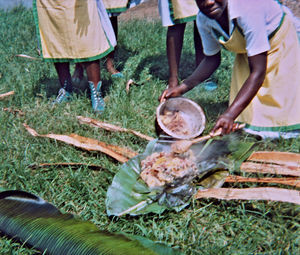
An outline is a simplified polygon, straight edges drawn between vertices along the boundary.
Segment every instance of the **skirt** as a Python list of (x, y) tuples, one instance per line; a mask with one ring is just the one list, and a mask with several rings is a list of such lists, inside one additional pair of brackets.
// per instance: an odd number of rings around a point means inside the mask
[(171, 26), (196, 20), (197, 13), (199, 12), (198, 6), (196, 4), (195, 0), (158, 0), (158, 5), (160, 16), (161, 16), (162, 24), (164, 27)]
[(52, 62), (83, 62), (96, 60), (105, 56), (111, 52), (116, 45), (116, 40), (111, 23), (104, 7), (102, 0), (40, 0), (33, 0), (33, 10), (41, 55), (45, 61)]

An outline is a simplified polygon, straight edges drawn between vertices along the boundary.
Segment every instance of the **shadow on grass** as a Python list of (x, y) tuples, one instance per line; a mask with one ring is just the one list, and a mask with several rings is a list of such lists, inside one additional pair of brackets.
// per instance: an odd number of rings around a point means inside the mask
[[(42, 78), (33, 89), (33, 92), (35, 96), (36, 96), (42, 92), (44, 91), (46, 93), (46, 97), (49, 98), (57, 95), (60, 88), (61, 88), (58, 78)], [(84, 79), (79, 83), (74, 82), (73, 85), (74, 93), (79, 94), (84, 94), (87, 92), (88, 88), (88, 83), (86, 78), (84, 76)]]
[[(141, 61), (136, 69), (135, 76), (132, 78), (136, 79), (140, 79), (138, 77), (141, 72), (147, 68), (149, 69), (150, 74), (159, 79), (162, 80), (168, 81), (169, 75), (169, 69), (167, 56), (166, 54), (163, 54), (159, 55), (153, 55), (145, 58)], [(186, 53), (182, 53), (180, 65), (179, 70), (179, 75), (180, 79), (182, 79), (186, 78), (190, 75), (192, 74), (196, 67), (195, 64), (195, 56), (192, 54)]]
[(197, 104), (199, 104), (204, 111), (206, 116), (207, 120), (213, 120), (217, 119), (219, 115), (223, 113), (228, 107), (228, 102), (224, 102), (216, 103), (212, 102), (212, 100), (203, 100), (203, 97), (202, 99), (198, 99), (194, 100)]

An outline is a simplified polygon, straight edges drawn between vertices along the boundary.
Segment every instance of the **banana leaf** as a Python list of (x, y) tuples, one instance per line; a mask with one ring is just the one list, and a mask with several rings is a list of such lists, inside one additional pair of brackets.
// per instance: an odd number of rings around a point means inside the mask
[(218, 139), (212, 139), (206, 142), (194, 144), (191, 148), (196, 159), (196, 164), (198, 169), (197, 182), (196, 186), (191, 179), (189, 182), (184, 181), (173, 187), (165, 187), (162, 189), (150, 189), (143, 180), (139, 177), (141, 172), (141, 161), (153, 153), (162, 151), (171, 152), (171, 144), (159, 139), (150, 141), (143, 153), (131, 159), (122, 165), (119, 171), (114, 177), (112, 183), (108, 189), (106, 199), (106, 210), (108, 215), (121, 216), (126, 214), (135, 215), (150, 213), (155, 213), (160, 214), (167, 210), (173, 209), (179, 211), (186, 207), (190, 202), (192, 197), (199, 188), (218, 188), (222, 186), (229, 173), (228, 170), (229, 166), (238, 167), (244, 159), (248, 157), (254, 144), (240, 141), (235, 133)]
[(115, 255), (144, 254), (150, 255), (165, 254), (169, 255), (178, 254), (182, 254), (177, 250), (172, 249), (164, 244), (156, 243), (148, 239), (139, 236), (129, 235), (122, 233), (111, 233), (99, 230), (95, 225), (87, 221), (83, 221), (70, 214), (62, 214), (55, 206), (32, 194), (22, 191), (5, 191), (0, 193), (0, 232), (19, 241), (23, 242), (29, 246), (48, 254), (92, 255), (95, 254)]

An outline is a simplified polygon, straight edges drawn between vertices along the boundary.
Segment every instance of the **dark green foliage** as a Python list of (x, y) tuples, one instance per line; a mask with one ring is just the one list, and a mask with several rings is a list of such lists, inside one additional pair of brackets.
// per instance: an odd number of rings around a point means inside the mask
[(49, 254), (91, 255), (95, 254), (110, 255), (129, 255), (142, 254), (148, 255), (163, 254), (180, 254), (161, 244), (156, 245), (154, 242), (141, 237), (131, 236), (128, 239), (125, 235), (110, 233), (106, 231), (101, 231), (93, 224), (89, 222), (74, 218), (72, 214), (61, 214), (54, 206), (35, 196), (29, 193), (20, 191), (5, 191), (0, 194), (0, 231), (9, 236), (16, 238), (25, 243)]

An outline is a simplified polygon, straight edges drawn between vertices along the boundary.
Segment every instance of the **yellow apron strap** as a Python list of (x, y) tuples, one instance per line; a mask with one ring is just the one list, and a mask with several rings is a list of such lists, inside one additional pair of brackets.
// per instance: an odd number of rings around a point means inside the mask
[(223, 38), (224, 37), (219, 37), (219, 41), (222, 46), (226, 49), (232, 52), (234, 52), (238, 54), (246, 54), (246, 42), (241, 30), (237, 24), (235, 19), (233, 22), (234, 24), (234, 28), (232, 33), (230, 37), (226, 42)]

